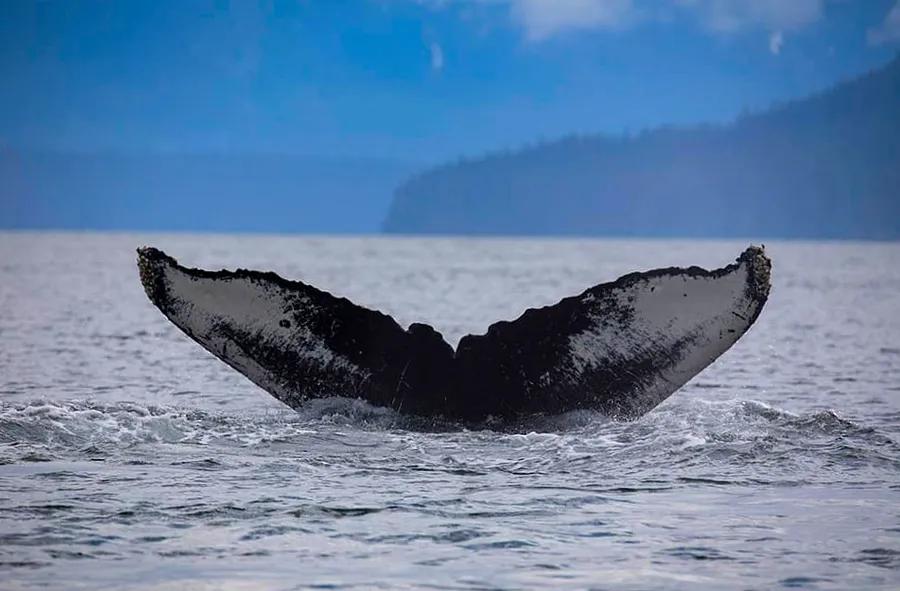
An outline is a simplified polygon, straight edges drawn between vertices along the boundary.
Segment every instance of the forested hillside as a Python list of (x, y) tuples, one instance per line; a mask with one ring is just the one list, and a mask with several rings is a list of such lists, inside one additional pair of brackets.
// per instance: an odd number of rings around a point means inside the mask
[(654, 236), (900, 238), (900, 56), (884, 68), (836, 86), (826, 92), (743, 117), (729, 126), (659, 129), (628, 137), (587, 136), (573, 137), (535, 147), (442, 166), (413, 177), (398, 188), (383, 229), (397, 233)]

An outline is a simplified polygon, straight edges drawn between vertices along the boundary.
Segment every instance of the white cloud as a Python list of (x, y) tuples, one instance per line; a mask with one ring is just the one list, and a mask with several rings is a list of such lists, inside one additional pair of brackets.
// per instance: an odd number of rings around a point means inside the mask
[(778, 55), (780, 53), (782, 46), (784, 42), (784, 37), (782, 31), (776, 31), (771, 33), (769, 39), (769, 48), (770, 52), (774, 55)]
[(678, 16), (697, 22), (705, 29), (716, 34), (730, 34), (748, 30), (761, 29), (773, 35), (780, 32), (779, 49), (783, 43), (785, 34), (806, 27), (822, 18), (826, 2), (834, 2), (839, 0), (415, 0), (439, 8), (462, 3), (506, 7), (512, 20), (522, 28), (527, 39), (533, 41), (542, 41), (569, 31), (625, 29), (648, 21), (669, 21)]
[(535, 41), (545, 39), (567, 30), (580, 29), (597, 29), (622, 27), (639, 16), (633, 0), (510, 0), (510, 8), (513, 16), (523, 27), (528, 38)]
[(730, 33), (754, 27), (760, 27), (775, 31), (793, 30), (801, 28), (819, 20), (823, 13), (824, 0), (681, 0), (680, 4), (693, 10), (706, 28), (719, 33)]
[(435, 71), (439, 71), (443, 69), (444, 65), (444, 55), (442, 47), (437, 42), (433, 42), (429, 45), (431, 68)]
[(900, 0), (898, 0), (885, 17), (884, 21), (877, 27), (870, 29), (867, 33), (869, 43), (875, 45), (900, 41)]

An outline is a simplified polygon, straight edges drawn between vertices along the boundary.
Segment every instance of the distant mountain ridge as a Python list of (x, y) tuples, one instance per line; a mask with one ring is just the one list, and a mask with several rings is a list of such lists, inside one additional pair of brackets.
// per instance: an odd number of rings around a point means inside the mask
[(835, 86), (830, 90), (744, 117), (727, 126), (658, 129), (632, 137), (614, 138), (600, 135), (573, 137), (532, 148), (437, 167), (409, 179), (398, 188), (383, 227), (389, 233), (504, 235), (563, 235), (833, 238), (900, 239), (900, 55), (883, 68)]

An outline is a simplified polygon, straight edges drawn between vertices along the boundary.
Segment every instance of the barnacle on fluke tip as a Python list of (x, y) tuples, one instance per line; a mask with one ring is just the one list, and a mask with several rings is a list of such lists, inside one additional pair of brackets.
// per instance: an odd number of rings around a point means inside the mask
[(475, 421), (593, 408), (620, 419), (636, 418), (651, 410), (733, 345), (757, 318), (769, 294), (771, 265), (762, 248), (750, 246), (730, 265), (710, 272), (699, 267), (662, 269), (626, 275), (549, 306), (525, 311), (517, 320), (496, 322), (484, 334), (463, 336), (455, 350), (431, 326), (415, 323), (405, 330), (387, 315), (357, 305), (299, 281), (286, 280), (273, 273), (248, 270), (210, 271), (186, 268), (157, 248), (138, 248), (139, 275), (150, 300), (179, 328), (209, 351), (287, 405), (297, 408), (307, 399), (337, 396), (353, 397), (411, 414)]

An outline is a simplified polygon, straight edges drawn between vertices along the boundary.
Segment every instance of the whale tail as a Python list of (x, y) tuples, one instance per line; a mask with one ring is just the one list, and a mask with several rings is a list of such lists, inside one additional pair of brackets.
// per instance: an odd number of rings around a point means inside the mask
[(670, 268), (626, 275), (544, 308), (527, 310), (517, 320), (494, 323), (485, 334), (464, 336), (455, 351), (430, 325), (413, 324), (406, 331), (388, 315), (370, 310), (299, 281), (286, 280), (273, 273), (246, 270), (210, 271), (186, 268), (157, 248), (138, 248), (139, 275), (149, 298), (173, 323), (210, 352), (289, 406), (297, 407), (310, 398), (348, 396), (413, 414), (469, 420), (562, 412), (589, 407), (619, 418), (636, 418), (655, 407), (734, 344), (758, 316), (768, 297), (771, 264), (761, 247), (749, 247), (732, 265), (716, 270)]

